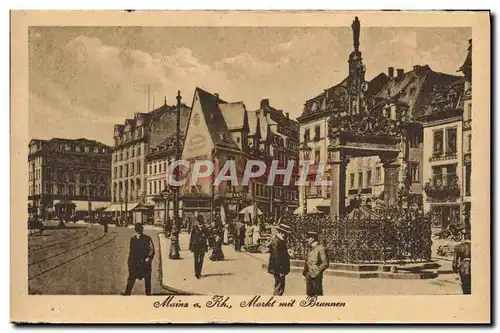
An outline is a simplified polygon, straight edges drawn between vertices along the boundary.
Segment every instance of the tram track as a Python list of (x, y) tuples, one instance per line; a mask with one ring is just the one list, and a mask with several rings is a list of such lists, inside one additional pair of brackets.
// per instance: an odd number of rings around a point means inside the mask
[[(90, 227), (86, 227), (88, 228), (85, 228), (84, 232), (79, 234), (77, 237), (73, 237), (73, 236), (78, 233), (73, 234), (63, 237), (58, 238), (48, 242), (44, 242), (41, 246), (38, 246), (31, 250), (29, 249), (27, 254), (31, 254), (37, 252), (41, 250), (46, 249), (62, 244), (79, 239), (80, 239), (87, 236), (88, 235), (90, 231)], [(69, 238), (72, 237), (74, 238)]]
[(89, 245), (98, 241), (104, 238), (107, 235), (102, 235), (99, 237), (91, 240), (85, 243), (79, 245), (72, 248), (66, 249), (65, 250), (55, 254), (53, 254), (49, 256), (35, 261), (31, 263), (28, 263), (28, 267), (50, 259), (54, 258), (72, 251), (77, 250), (87, 245)]
[[(117, 236), (110, 236), (106, 241), (83, 252), (73, 256), (47, 268), (45, 268), (40, 271), (35, 273), (34, 275), (28, 276), (28, 281), (30, 281), (40, 277), (58, 268), (63, 266), (92, 252), (100, 248), (105, 246), (113, 241), (119, 237)], [(100, 237), (89, 242), (83, 244), (79, 246), (66, 251), (62, 252), (56, 256), (55, 255), (32, 263), (28, 265), (32, 267), (35, 265), (56, 257), (58, 257), (64, 254), (70, 254), (70, 252), (78, 250), (95, 242), (99, 240), (105, 239), (106, 235)]]

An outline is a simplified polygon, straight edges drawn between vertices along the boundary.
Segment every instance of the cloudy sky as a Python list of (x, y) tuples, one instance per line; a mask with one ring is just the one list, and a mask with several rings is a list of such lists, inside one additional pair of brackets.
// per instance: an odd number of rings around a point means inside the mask
[[(352, 49), (352, 28), (258, 28), (86, 27), (29, 27), (29, 135), (33, 138), (65, 137), (70, 138), (86, 137), (112, 145), (113, 125), (132, 117), (134, 113), (148, 111), (148, 85), (152, 85), (150, 105), (160, 106), (166, 96), (167, 104), (174, 104), (177, 90), (181, 90), (184, 102), (190, 106), (196, 85), (220, 96), (227, 101), (244, 101), (248, 109), (256, 109), (262, 98), (269, 98), (272, 105), (289, 113), (294, 118), (299, 116), (305, 101), (342, 80), (347, 75), (347, 58)], [(360, 41), (368, 80), (386, 70), (388, 66), (409, 70), (415, 65), (429, 65), (433, 70), (454, 74), (465, 58), (468, 40), (472, 36), (469, 28), (362, 28)]]

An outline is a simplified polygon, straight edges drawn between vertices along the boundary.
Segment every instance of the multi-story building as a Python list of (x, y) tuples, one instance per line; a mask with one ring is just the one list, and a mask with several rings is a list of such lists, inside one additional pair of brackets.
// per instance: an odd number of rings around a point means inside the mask
[[(114, 129), (114, 143), (112, 161), (112, 175), (113, 183), (111, 188), (113, 205), (107, 210), (115, 212), (115, 216), (126, 217), (128, 222), (150, 222), (150, 217), (154, 211), (147, 199), (148, 193), (148, 174), (146, 156), (150, 151), (151, 147), (156, 147), (171, 134), (172, 126), (172, 107), (167, 105), (165, 100), (164, 105), (148, 113), (135, 113), (133, 119), (126, 119), (124, 124), (115, 124)], [(189, 113), (189, 109), (184, 103), (181, 107), (181, 113), (185, 118)], [(136, 209), (139, 204), (142, 204), (140, 209)]]
[(471, 175), (472, 159), (471, 155), (472, 151), (472, 40), (469, 40), (469, 45), (466, 59), (459, 70), (463, 73), (465, 78), (463, 100), (463, 123), (462, 127), (463, 137), (462, 141), (463, 143), (463, 178), (464, 180), (462, 185), (463, 201), (463, 217), (465, 225), (470, 226), (471, 208)]
[(99, 142), (83, 138), (73, 139), (54, 138), (49, 140), (32, 139), (29, 144), (28, 162), (29, 166), (29, 204), (32, 209), (36, 209), (36, 213), (43, 218), (52, 218), (61, 216), (66, 219), (70, 217), (79, 219), (88, 217), (88, 212), (109, 206), (111, 199), (110, 189), (111, 169), (111, 148)]
[[(164, 113), (160, 121), (163, 123), (163, 134), (165, 139), (150, 149), (146, 156), (147, 174), (147, 189), (146, 196), (148, 205), (154, 205), (154, 212), (153, 219), (154, 223), (161, 224), (164, 222), (167, 215), (173, 218), (173, 203), (172, 198), (162, 196), (161, 193), (165, 190), (169, 191), (168, 172), (168, 167), (175, 158), (175, 131), (177, 110), (176, 106), (172, 106)], [(180, 151), (182, 151), (190, 109), (182, 105), (180, 115), (180, 132), (179, 136), (180, 146)]]
[[(360, 85), (365, 101), (370, 101), (366, 107), (373, 115), (380, 113), (394, 120), (401, 118), (405, 124), (405, 131), (400, 144), (400, 152), (397, 164), (399, 165), (397, 179), (399, 184), (409, 183), (411, 200), (421, 205), (422, 201), (422, 175), (423, 133), (422, 125), (418, 118), (424, 114), (433, 96), (433, 87), (437, 84), (450, 84), (459, 77), (433, 71), (428, 65), (415, 65), (412, 70), (406, 72), (400, 68), (388, 67), (387, 74), (381, 73), (371, 80)], [(365, 67), (362, 62), (361, 52), (354, 50), (349, 58), (349, 75), (341, 82), (306, 102), (303, 113), (298, 119), (301, 125), (301, 140), (306, 136), (312, 151), (312, 159), (316, 162), (327, 162), (327, 148), (330, 143), (328, 136), (330, 118), (335, 112), (357, 115), (362, 107), (361, 102), (352, 101), (353, 107), (347, 101), (353, 80), (364, 82)], [(385, 173), (383, 163), (378, 156), (362, 156), (348, 157), (349, 162), (346, 167), (345, 196), (345, 204), (347, 208), (360, 201), (369, 205), (384, 196)], [(323, 186), (312, 185), (307, 189), (308, 209), (318, 208), (327, 211), (330, 205), (328, 198), (331, 191)], [(327, 166), (325, 174), (329, 174)], [(315, 168), (309, 168), (313, 173)]]
[(293, 185), (285, 186), (279, 178), (275, 186), (267, 186), (267, 179), (252, 180), (247, 186), (241, 184), (246, 162), (250, 160), (262, 160), (269, 166), (272, 160), (280, 160), (279, 169), (285, 169), (290, 160), (298, 161), (298, 125), (280, 110), (271, 107), (267, 99), (262, 100), (260, 108), (254, 111), (247, 110), (243, 102), (229, 103), (219, 98), (218, 94), (211, 94), (197, 87), (194, 94), (193, 103), (181, 159), (192, 161), (205, 158), (214, 162), (216, 175), (229, 159), (235, 162), (238, 176), (238, 185), (231, 184), (228, 180), (217, 186), (213, 186), (213, 178), (193, 184), (188, 184), (181, 189), (182, 211), (184, 216), (192, 216), (200, 213), (208, 216), (211, 212), (219, 212), (229, 219), (236, 219), (241, 209), (255, 204), (264, 218), (278, 218), (283, 211), (297, 208), (297, 187)]
[(423, 156), (424, 168), (423, 177), (426, 182), (424, 186), (424, 211), (430, 213), (435, 227), (445, 228), (451, 224), (470, 224), (471, 152), (471, 72), (472, 62), (470, 45), (468, 54), (464, 64), (460, 69), (465, 76), (457, 79), (450, 84), (438, 84), (434, 86), (433, 97), (427, 113), (420, 118), (424, 127), (424, 152)]

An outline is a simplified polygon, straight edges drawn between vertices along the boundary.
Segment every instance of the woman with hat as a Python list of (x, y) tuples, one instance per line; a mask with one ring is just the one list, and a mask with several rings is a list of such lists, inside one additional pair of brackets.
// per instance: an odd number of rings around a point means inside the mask
[(283, 295), (285, 287), (285, 277), (290, 271), (290, 259), (286, 243), (286, 236), (291, 233), (291, 228), (285, 224), (280, 224), (276, 230), (276, 235), (271, 242), (269, 249), (270, 254), (268, 266), (268, 272), (274, 276), (275, 283), (274, 286), (274, 295)]
[(307, 242), (310, 248), (304, 266), (303, 274), (306, 279), (306, 291), (308, 296), (323, 296), (323, 291), (322, 281), (323, 279), (323, 272), (328, 268), (329, 264), (325, 248), (322, 244), (318, 242), (318, 233), (310, 231), (311, 232), (307, 232)]

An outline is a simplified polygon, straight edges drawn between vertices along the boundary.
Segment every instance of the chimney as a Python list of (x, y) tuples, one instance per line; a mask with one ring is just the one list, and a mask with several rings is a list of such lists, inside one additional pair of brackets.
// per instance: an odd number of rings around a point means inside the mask
[(167, 105), (167, 100), (165, 95), (164, 98), (164, 105)]
[(269, 107), (269, 99), (262, 99), (260, 104), (261, 108), (264, 108)]
[(219, 94), (218, 93), (214, 93), (214, 95), (217, 103), (219, 100)]
[(287, 119), (289, 119), (289, 114), (287, 111), (285, 114)]
[(397, 79), (399, 80), (403, 79), (404, 73), (404, 69), (397, 69)]
[(389, 78), (393, 78), (394, 76), (394, 67), (388, 67), (388, 74)]

